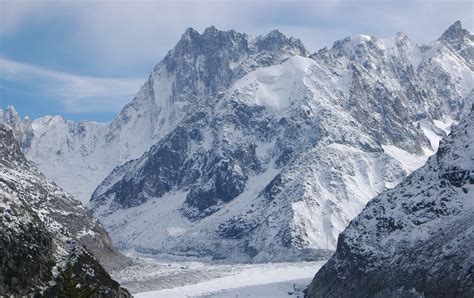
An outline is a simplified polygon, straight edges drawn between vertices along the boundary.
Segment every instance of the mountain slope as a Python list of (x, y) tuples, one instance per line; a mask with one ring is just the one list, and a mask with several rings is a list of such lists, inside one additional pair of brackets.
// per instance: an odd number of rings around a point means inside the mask
[[(400, 180), (422, 164), (437, 147), (439, 139), (445, 135), (453, 121), (465, 115), (473, 97), (473, 37), (456, 22), (433, 45), (420, 47), (414, 44), (402, 33), (391, 39), (362, 36), (351, 37), (335, 42), (332, 47), (309, 56), (303, 51), (285, 51), (292, 56), (253, 68), (246, 68), (242, 75), (215, 88), (199, 76), (194, 76), (177, 90), (191, 89), (191, 94), (200, 94), (199, 98), (189, 97), (177, 107), (192, 105), (176, 117), (176, 113), (164, 114), (176, 120), (145, 154), (116, 168), (95, 191), (91, 200), (91, 208), (108, 228), (120, 246), (147, 252), (202, 256), (249, 261), (311, 259), (329, 255), (336, 247), (337, 236), (371, 197), (397, 184)], [(191, 46), (193, 61), (204, 61), (199, 65), (204, 73), (213, 73), (213, 61)], [(212, 28), (205, 31), (227, 36), (233, 32), (219, 32)], [(187, 53), (173, 58), (186, 61)]]
[(438, 152), (421, 168), (416, 171), (396, 187), (381, 194), (369, 202), (362, 212), (351, 222), (349, 226), (339, 237), (336, 253), (315, 276), (307, 292), (307, 297), (338, 297), (345, 296), (386, 297), (405, 296), (416, 297), (421, 296), (472, 297), (474, 293), (474, 282), (472, 276), (474, 268), (474, 219), (473, 215), (474, 203), (474, 106), (470, 113), (440, 145)]
[(13, 131), (0, 124), (0, 229), (1, 233), (0, 244), (2, 253), (0, 257), (1, 274), (0, 283), (0, 295), (39, 293), (52, 295), (57, 292), (58, 273), (71, 261), (75, 275), (84, 275), (84, 281), (99, 285), (99, 292), (103, 295), (127, 295), (116, 282), (112, 280), (97, 259), (103, 264), (112, 268), (120, 264), (125, 264), (126, 258), (112, 250), (111, 240), (101, 225), (76, 201), (32, 167), (21, 152), (13, 136)]
[[(0, 121), (14, 128), (17, 138), (22, 138), (22, 149), (28, 159), (35, 163), (44, 174), (85, 204), (89, 201), (91, 194), (100, 182), (117, 166), (129, 160), (137, 158), (173, 129), (200, 99), (219, 89), (226, 88), (234, 81), (254, 69), (278, 63), (287, 57), (296, 54), (305, 56), (309, 54), (299, 40), (286, 37), (278, 31), (273, 31), (264, 36), (254, 37), (233, 31), (223, 32), (211, 27), (201, 34), (189, 27), (178, 43), (154, 69), (132, 102), (126, 105), (116, 118), (111, 123), (81, 122), (66, 121), (61, 116), (47, 116), (31, 121), (22, 121), (12, 108), (0, 113)], [(71, 173), (70, 168), (76, 169)]]

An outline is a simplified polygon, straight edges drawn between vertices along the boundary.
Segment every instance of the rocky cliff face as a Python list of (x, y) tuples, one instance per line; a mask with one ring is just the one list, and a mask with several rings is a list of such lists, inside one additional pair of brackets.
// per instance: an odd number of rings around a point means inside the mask
[(112, 280), (98, 260), (103, 264), (112, 267), (120, 263), (124, 264), (127, 260), (112, 249), (110, 238), (103, 228), (80, 204), (31, 166), (22, 153), (13, 136), (13, 131), (0, 124), (0, 229), (1, 233), (0, 246), (2, 253), (0, 257), (1, 272), (0, 277), (0, 294), (4, 295), (53, 294), (58, 290), (59, 273), (70, 261), (74, 266), (74, 273), (78, 276), (83, 276), (82, 282), (88, 282), (99, 286), (98, 293), (111, 296), (125, 294), (116, 282)]
[(473, 215), (474, 203), (474, 108), (468, 116), (457, 125), (449, 136), (441, 142), (438, 151), (423, 167), (416, 171), (396, 187), (381, 194), (369, 202), (362, 212), (351, 222), (349, 226), (339, 237), (336, 254), (317, 273), (307, 292), (307, 297), (398, 297), (402, 296), (413, 297), (472, 297), (474, 293), (474, 280), (472, 276), (474, 268), (474, 219)]
[[(433, 45), (419, 47), (401, 33), (389, 40), (360, 35), (334, 42), (333, 47), (308, 56), (300, 44), (274, 32), (261, 39), (271, 42), (278, 59), (265, 59), (254, 68), (249, 66), (261, 56), (270, 56), (267, 50), (258, 54), (239, 54), (237, 59), (229, 53), (229, 38), (238, 53), (243, 47), (236, 32), (221, 32), (211, 28), (201, 34), (188, 29), (183, 38), (158, 67), (187, 78), (166, 88), (172, 95), (162, 121), (166, 131), (144, 155), (115, 169), (94, 192), (91, 202), (92, 211), (104, 222), (121, 246), (147, 252), (204, 256), (250, 261), (310, 259), (328, 255), (336, 248), (336, 237), (371, 197), (397, 184), (400, 180), (422, 164), (437, 147), (439, 139), (448, 132), (451, 123), (465, 115), (473, 95), (473, 56), (468, 53), (473, 46), (473, 37), (455, 23)], [(155, 99), (160, 93), (160, 80), (151, 80)], [(211, 51), (199, 43), (204, 39), (213, 47)], [(252, 48), (259, 48), (254, 40)]]

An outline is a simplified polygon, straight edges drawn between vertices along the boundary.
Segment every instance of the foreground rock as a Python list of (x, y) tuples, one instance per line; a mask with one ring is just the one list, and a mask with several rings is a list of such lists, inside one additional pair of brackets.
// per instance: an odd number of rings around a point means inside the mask
[(474, 198), (474, 109), (440, 145), (438, 152), (423, 167), (416, 171), (394, 189), (384, 192), (369, 202), (362, 212), (339, 237), (336, 253), (315, 276), (307, 292), (307, 297), (474, 297), (474, 291)]
[[(80, 204), (40, 173), (26, 160), (13, 136), (13, 131), (0, 124), (0, 291), (0, 295), (22, 295), (39, 294), (48, 296), (60, 294), (67, 282), (80, 282), (85, 292), (96, 290), (95, 295), (115, 297), (126, 297), (128, 293), (120, 288), (119, 284), (110, 278), (103, 265), (112, 268), (128, 263), (127, 259), (112, 249), (110, 238), (98, 221), (91, 216)], [(72, 273), (65, 277), (68, 266)]]

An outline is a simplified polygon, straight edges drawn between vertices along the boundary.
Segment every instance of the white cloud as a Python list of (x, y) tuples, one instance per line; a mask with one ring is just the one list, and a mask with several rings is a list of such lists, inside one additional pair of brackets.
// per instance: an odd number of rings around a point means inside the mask
[(0, 79), (16, 84), (29, 86), (30, 90), (33, 89), (37, 92), (56, 100), (62, 104), (67, 112), (116, 112), (125, 104), (131, 100), (145, 80), (145, 78), (102, 78), (76, 75), (49, 69), (33, 65), (0, 58)]

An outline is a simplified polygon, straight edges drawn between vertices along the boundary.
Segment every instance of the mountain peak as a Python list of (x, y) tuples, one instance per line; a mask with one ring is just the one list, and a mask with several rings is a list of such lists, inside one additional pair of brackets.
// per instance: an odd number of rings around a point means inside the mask
[(4, 111), (0, 109), (0, 117), (5, 119), (2, 120), (8, 125), (13, 127), (14, 126), (19, 122), (21, 121), (21, 120), (17, 112), (13, 106), (8, 106), (6, 110)]
[(181, 40), (191, 40), (197, 38), (195, 37), (200, 37), (201, 35), (197, 30), (191, 27), (188, 27), (183, 34), (181, 38)]
[(396, 37), (398, 39), (403, 39), (407, 37), (407, 35), (403, 32), (397, 32)]
[(275, 29), (271, 31), (264, 36), (264, 38), (278, 38), (287, 39), (287, 37), (277, 29)]
[(308, 52), (303, 44), (298, 38), (288, 37), (281, 32), (279, 30), (275, 29), (263, 36), (259, 36), (257, 39), (257, 46), (261, 49), (263, 49), (271, 51), (275, 51), (286, 47), (290, 47), (295, 49), (295, 53), (302, 56), (307, 56)]
[(14, 107), (15, 106), (11, 106), (11, 105), (7, 107), (7, 110), (11, 113), (16, 113), (16, 111)]
[(464, 29), (462, 26), (461, 21), (458, 20), (453, 24), (445, 31), (443, 33), (441, 36), (438, 40), (453, 43), (453, 42), (458, 43), (463, 41), (465, 36), (469, 35), (470, 34), (468, 30)]
[(217, 36), (224, 35), (231, 36), (236, 34), (237, 33), (233, 30), (227, 31), (217, 29), (215, 26), (212, 26), (208, 27), (201, 33), (195, 29), (191, 27), (187, 28), (183, 34), (181, 40), (196, 40), (204, 38), (205, 39), (214, 38)]
[(8, 106), (4, 112), (5, 117), (9, 117), (11, 119), (19, 119), (19, 116), (17, 112), (14, 107), (15, 106)]
[(207, 27), (204, 31), (202, 35), (208, 35), (215, 34), (220, 31), (214, 26), (209, 26), (211, 27)]

